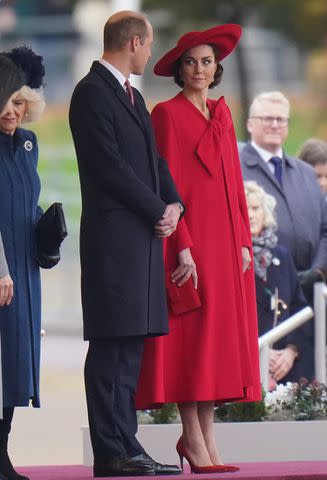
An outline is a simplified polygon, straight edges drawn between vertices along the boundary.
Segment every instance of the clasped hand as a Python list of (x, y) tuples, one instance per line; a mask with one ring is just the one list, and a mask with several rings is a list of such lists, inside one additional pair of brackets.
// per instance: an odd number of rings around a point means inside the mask
[(162, 217), (155, 226), (155, 232), (159, 238), (167, 238), (176, 230), (181, 213), (180, 207), (176, 204), (169, 204), (166, 208), (164, 213)]
[(280, 350), (271, 349), (269, 359), (269, 370), (273, 379), (277, 382), (284, 378), (289, 372), (293, 366), (296, 356), (296, 352), (291, 348), (287, 347)]

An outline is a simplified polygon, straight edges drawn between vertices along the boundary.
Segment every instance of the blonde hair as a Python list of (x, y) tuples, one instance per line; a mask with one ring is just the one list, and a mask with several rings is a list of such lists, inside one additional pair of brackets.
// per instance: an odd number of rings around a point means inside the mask
[(269, 92), (263, 92), (255, 96), (250, 106), (249, 111), (249, 117), (254, 116), (256, 113), (257, 109), (259, 105), (265, 102), (276, 103), (283, 105), (287, 108), (288, 112), (288, 116), (289, 115), (290, 109), (290, 103), (289, 101), (284, 94), (279, 91), (273, 91)]
[(43, 95), (42, 89), (32, 89), (24, 84), (18, 92), (19, 95), (23, 97), (26, 101), (26, 110), (25, 115), (23, 118), (22, 123), (33, 122), (37, 121), (41, 116), (44, 110), (45, 106), (45, 101)]
[(244, 184), (245, 195), (247, 199), (250, 195), (254, 195), (259, 200), (264, 212), (264, 228), (277, 229), (277, 223), (275, 217), (275, 213), (276, 201), (273, 196), (266, 193), (265, 190), (254, 181), (245, 181)]

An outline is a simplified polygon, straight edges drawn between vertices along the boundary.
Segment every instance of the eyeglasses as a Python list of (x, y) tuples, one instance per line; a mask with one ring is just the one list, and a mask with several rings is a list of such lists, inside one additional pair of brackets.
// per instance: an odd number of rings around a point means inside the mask
[(289, 122), (289, 118), (287, 117), (282, 117), (264, 116), (253, 116), (249, 118), (255, 118), (260, 119), (263, 125), (266, 126), (271, 126), (276, 120), (277, 125), (281, 127), (283, 127), (287, 126)]

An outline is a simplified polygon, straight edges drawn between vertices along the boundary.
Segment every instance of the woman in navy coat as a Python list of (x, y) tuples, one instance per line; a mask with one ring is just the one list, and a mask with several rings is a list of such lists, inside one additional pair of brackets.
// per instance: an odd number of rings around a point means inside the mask
[[(40, 339), (41, 315), (41, 299), (39, 267), (37, 261), (36, 234), (35, 228), (41, 211), (37, 205), (40, 191), (40, 181), (37, 173), (38, 147), (35, 134), (20, 127), (22, 121), (35, 121), (44, 108), (43, 95), (34, 87), (41, 87), (44, 71), (41, 58), (35, 55), (31, 50), (24, 48), (13, 51), (8, 54), (16, 64), (22, 67), (26, 77), (26, 83), (22, 88), (11, 95), (0, 114), (0, 229), (8, 270), (13, 283), (14, 291), (11, 303), (0, 307), (0, 324), (2, 355), (3, 393), (3, 418), (0, 422), (0, 477), (9, 480), (26, 480), (25, 476), (19, 475), (14, 469), (9, 458), (7, 450), (8, 440), (14, 408), (18, 406), (28, 406), (31, 400), (33, 407), (40, 407), (39, 391)], [(23, 68), (26, 61), (27, 69)]]
[[(277, 237), (275, 233), (277, 226), (274, 216), (274, 210), (276, 203), (275, 199), (269, 195), (254, 181), (249, 181), (244, 183), (248, 208), (253, 247), (259, 334), (262, 335), (305, 307), (307, 304), (300, 285), (293, 260), (287, 248), (277, 244)], [(279, 382), (297, 381), (302, 377), (311, 378), (312, 374), (306, 358), (308, 354), (309, 344), (305, 324), (289, 334), (274, 344), (270, 351), (269, 363), (271, 380), (270, 385), (271, 390)]]

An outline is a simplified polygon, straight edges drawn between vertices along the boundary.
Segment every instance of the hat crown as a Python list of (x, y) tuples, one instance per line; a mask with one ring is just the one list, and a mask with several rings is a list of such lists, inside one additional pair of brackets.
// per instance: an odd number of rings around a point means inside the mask
[(177, 46), (183, 46), (184, 44), (188, 45), (190, 40), (195, 41), (196, 41), (197, 37), (199, 37), (199, 34), (203, 33), (199, 31), (193, 31), (185, 34), (181, 37), (180, 38), (177, 43)]

